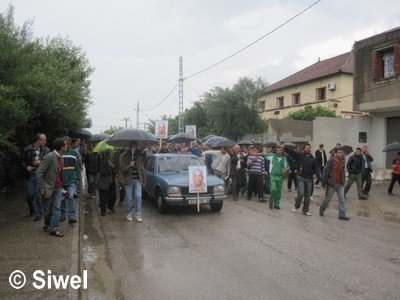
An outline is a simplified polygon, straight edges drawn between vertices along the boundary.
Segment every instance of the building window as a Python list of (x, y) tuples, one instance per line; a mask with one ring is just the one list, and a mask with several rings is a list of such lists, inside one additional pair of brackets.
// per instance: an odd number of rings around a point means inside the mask
[(365, 132), (359, 132), (359, 143), (367, 143), (367, 133)]
[(259, 104), (259, 108), (261, 112), (264, 112), (265, 110), (265, 101), (260, 101)]
[(390, 78), (396, 76), (396, 74), (400, 74), (400, 45), (394, 45), (396, 46), (389, 47), (382, 50), (372, 52), (372, 56), (373, 62), (372, 60), (373, 79), (377, 80), (385, 78)]
[(326, 100), (326, 88), (324, 87), (322, 88), (320, 88), (316, 89), (316, 101), (319, 101)]
[(300, 104), (300, 93), (294, 93), (296, 94), (292, 94), (292, 105), (295, 106)]
[(276, 103), (276, 107), (279, 108), (283, 108), (284, 106), (284, 97), (279, 97), (275, 99), (277, 100)]

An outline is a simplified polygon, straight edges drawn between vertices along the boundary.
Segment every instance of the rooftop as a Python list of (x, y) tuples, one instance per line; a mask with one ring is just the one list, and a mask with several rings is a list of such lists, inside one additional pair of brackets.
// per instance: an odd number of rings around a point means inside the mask
[(302, 83), (316, 79), (339, 73), (344, 73), (353, 74), (353, 52), (351, 51), (325, 60), (319, 61), (275, 83), (270, 85), (266, 89), (266, 93)]

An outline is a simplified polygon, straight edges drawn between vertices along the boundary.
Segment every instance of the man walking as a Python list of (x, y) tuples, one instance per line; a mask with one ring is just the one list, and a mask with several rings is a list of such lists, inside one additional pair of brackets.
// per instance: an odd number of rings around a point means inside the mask
[(283, 184), (283, 174), (289, 170), (288, 163), (286, 159), (283, 155), (283, 146), (278, 145), (276, 148), (275, 153), (271, 156), (269, 169), (270, 191), (269, 208), (271, 209), (275, 208), (276, 209), (280, 209), (280, 202)]
[(285, 146), (284, 150), (298, 162), (297, 171), (298, 188), (298, 192), (297, 196), (295, 200), (295, 207), (293, 208), (293, 212), (296, 212), (300, 207), (304, 198), (303, 211), (303, 215), (308, 216), (312, 216), (309, 212), (310, 198), (312, 194), (313, 188), (313, 181), (316, 177), (317, 169), (317, 164), (315, 159), (311, 153), (311, 145), (307, 143), (303, 147), (302, 153), (296, 151)]
[(120, 157), (119, 162), (120, 171), (122, 175), (123, 182), (125, 189), (125, 204), (127, 216), (127, 220), (132, 222), (132, 200), (134, 200), (135, 217), (138, 223), (142, 222), (141, 212), (142, 206), (142, 186), (146, 186), (146, 179), (144, 170), (143, 159), (142, 153), (138, 150), (136, 142), (132, 142), (130, 147), (126, 149), (124, 153), (122, 153)]
[(344, 193), (346, 198), (346, 195), (354, 181), (356, 182), (357, 189), (358, 193), (358, 199), (361, 200), (365, 200), (367, 199), (366, 195), (363, 194), (362, 185), (362, 177), (363, 163), (363, 159), (362, 155), (361, 148), (358, 147), (353, 155), (349, 157), (348, 161), (346, 166), (349, 173), (348, 176), (348, 180), (345, 189)]
[(62, 193), (62, 157), (61, 155), (67, 148), (64, 138), (58, 138), (53, 143), (54, 150), (45, 156), (37, 171), (38, 190), (40, 195), (43, 197), (43, 204), (45, 221), (43, 229), (51, 235), (58, 237), (62, 237), (63, 235), (58, 229), (61, 211), (60, 212)]
[(214, 171), (214, 175), (222, 179), (223, 180), (225, 180), (227, 175), (230, 163), (230, 156), (227, 152), (227, 148), (221, 148), (221, 152), (214, 158), (211, 166)]
[(367, 196), (368, 197), (372, 182), (372, 178), (371, 173), (373, 172), (371, 163), (373, 160), (373, 158), (369, 152), (369, 150), (367, 146), (363, 146), (361, 149), (363, 158), (362, 179), (363, 194)]
[(236, 145), (233, 147), (233, 151), (234, 150), (231, 155), (229, 174), (229, 178), (232, 179), (232, 190), (233, 198), (236, 202), (238, 200), (238, 196), (240, 189), (244, 186), (245, 180), (245, 173), (246, 163), (240, 145)]
[(42, 202), (37, 192), (37, 179), (36, 170), (40, 165), (42, 161), (44, 156), (51, 151), (46, 147), (46, 134), (40, 133), (35, 136), (34, 143), (30, 145), (25, 148), (23, 157), (22, 166), (25, 172), (25, 177), (24, 184), (26, 191), (26, 201), (29, 207), (29, 215), (34, 217), (34, 221), (40, 221), (43, 215), (43, 211)]
[(65, 220), (66, 216), (68, 217), (68, 223), (72, 224), (77, 222), (75, 208), (75, 199), (76, 189), (80, 171), (79, 162), (77, 154), (72, 148), (72, 139), (69, 137), (65, 137), (65, 140), (67, 148), (65, 152), (62, 154), (63, 162), (62, 183), (63, 189), (67, 191), (67, 193), (61, 203), (61, 221)]
[(249, 175), (249, 179), (247, 193), (247, 200), (251, 200), (253, 193), (257, 194), (260, 202), (265, 202), (262, 185), (263, 185), (263, 175), (266, 175), (267, 173), (265, 169), (265, 162), (263, 157), (261, 156), (257, 147), (255, 147), (250, 149), (250, 154), (247, 159), (247, 168)]
[(393, 161), (392, 166), (392, 177), (391, 182), (389, 186), (388, 193), (389, 195), (393, 195), (393, 188), (396, 181), (397, 181), (400, 186), (400, 151), (399, 153), (398, 151), (397, 156)]
[(322, 178), (322, 175), (324, 167), (327, 162), (327, 158), (326, 153), (324, 149), (324, 145), (320, 143), (319, 148), (319, 149), (315, 151), (315, 157), (317, 164), (318, 171), (316, 175), (317, 175), (317, 179), (315, 183), (316, 188), (317, 187)]
[(333, 155), (327, 163), (323, 171), (322, 186), (326, 188), (326, 191), (323, 202), (320, 207), (319, 214), (322, 218), (326, 209), (335, 192), (338, 196), (339, 200), (339, 213), (338, 218), (341, 220), (349, 220), (350, 218), (346, 216), (345, 209), (344, 187), (345, 181), (345, 176), (344, 165), (342, 164), (343, 150), (335, 148), (333, 151)]

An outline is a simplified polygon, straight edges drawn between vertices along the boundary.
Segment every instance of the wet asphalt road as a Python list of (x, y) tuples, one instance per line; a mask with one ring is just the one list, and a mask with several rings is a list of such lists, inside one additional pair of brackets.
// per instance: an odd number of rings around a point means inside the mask
[(333, 201), (324, 218), (318, 217), (318, 199), (310, 206), (314, 216), (308, 217), (291, 211), (294, 193), (285, 192), (281, 210), (270, 210), (265, 203), (260, 203), (256, 200), (248, 201), (243, 198), (236, 202), (228, 198), (221, 212), (215, 213), (205, 206), (199, 215), (194, 209), (170, 209), (166, 215), (158, 214), (154, 206), (145, 200), (143, 206), (143, 223), (129, 222), (125, 219), (124, 208), (117, 207), (117, 213), (101, 217), (94, 199), (86, 199), (83, 245), (84, 263), (89, 273), (89, 291), (84, 297), (131, 299), (329, 299), (337, 298), (380, 299), (400, 299), (400, 223), (388, 221), (380, 215), (371, 214), (367, 205), (348, 205), (351, 218), (349, 222), (337, 220), (337, 201)]

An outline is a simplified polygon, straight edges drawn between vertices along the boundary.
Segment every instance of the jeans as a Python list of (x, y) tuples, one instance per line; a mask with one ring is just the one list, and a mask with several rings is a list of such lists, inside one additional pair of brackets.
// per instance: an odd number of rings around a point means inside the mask
[(318, 186), (319, 182), (321, 182), (323, 174), (323, 168), (322, 166), (318, 166), (317, 169), (317, 179), (315, 183), (316, 186), (317, 184)]
[(325, 194), (323, 202), (320, 207), (320, 211), (323, 212), (325, 211), (335, 192), (337, 193), (339, 200), (339, 217), (345, 217), (346, 213), (345, 212), (345, 206), (344, 189), (344, 185), (340, 184), (335, 184), (337, 185), (329, 185), (327, 190)]
[(359, 174), (349, 173), (348, 176), (348, 180), (345, 189), (344, 194), (346, 195), (354, 181), (356, 182), (357, 189), (359, 198), (364, 196), (362, 188), (362, 175), (360, 172)]
[[(372, 182), (372, 178), (371, 173), (369, 170), (365, 170), (362, 174), (362, 180), (363, 194), (368, 195), (371, 187)], [(364, 185), (365, 183), (365, 187)]]
[(51, 197), (47, 198), (43, 198), (43, 203), (45, 219), (45, 225), (50, 225), (52, 231), (58, 228), (60, 219), (61, 211), (60, 207), (61, 207), (62, 192), (61, 188), (59, 188), (54, 190)]
[(27, 197), (27, 201), (30, 208), (34, 210), (34, 213), (35, 217), (41, 217), (43, 214), (43, 209), (42, 202), (38, 194), (38, 189), (36, 172), (32, 172), (34, 173), (31, 173), (29, 179), (28, 179), (24, 181), (24, 185), (26, 190)]
[(134, 181), (130, 184), (125, 186), (125, 201), (126, 213), (128, 214), (132, 212), (132, 199), (134, 200), (134, 204), (135, 214), (138, 216), (142, 215), (141, 214), (142, 202), (142, 189), (139, 180), (132, 180)]
[(68, 219), (73, 219), (76, 217), (75, 206), (75, 200), (74, 196), (76, 192), (76, 185), (74, 184), (70, 184), (62, 187), (68, 192), (68, 197), (62, 197), (61, 206), (61, 215), (64, 216), (66, 215), (66, 210), (67, 212)]
[(313, 179), (309, 178), (305, 178), (300, 176), (297, 176), (298, 184), (298, 192), (297, 196), (295, 200), (295, 209), (299, 209), (304, 197), (303, 212), (304, 213), (305, 213), (309, 211), (310, 198), (312, 194), (313, 188)]
[(298, 186), (297, 178), (297, 174), (294, 170), (290, 170), (292, 171), (288, 174), (288, 178), (287, 187), (290, 191), (292, 186), (292, 181), (293, 181), (295, 189), (297, 190)]

